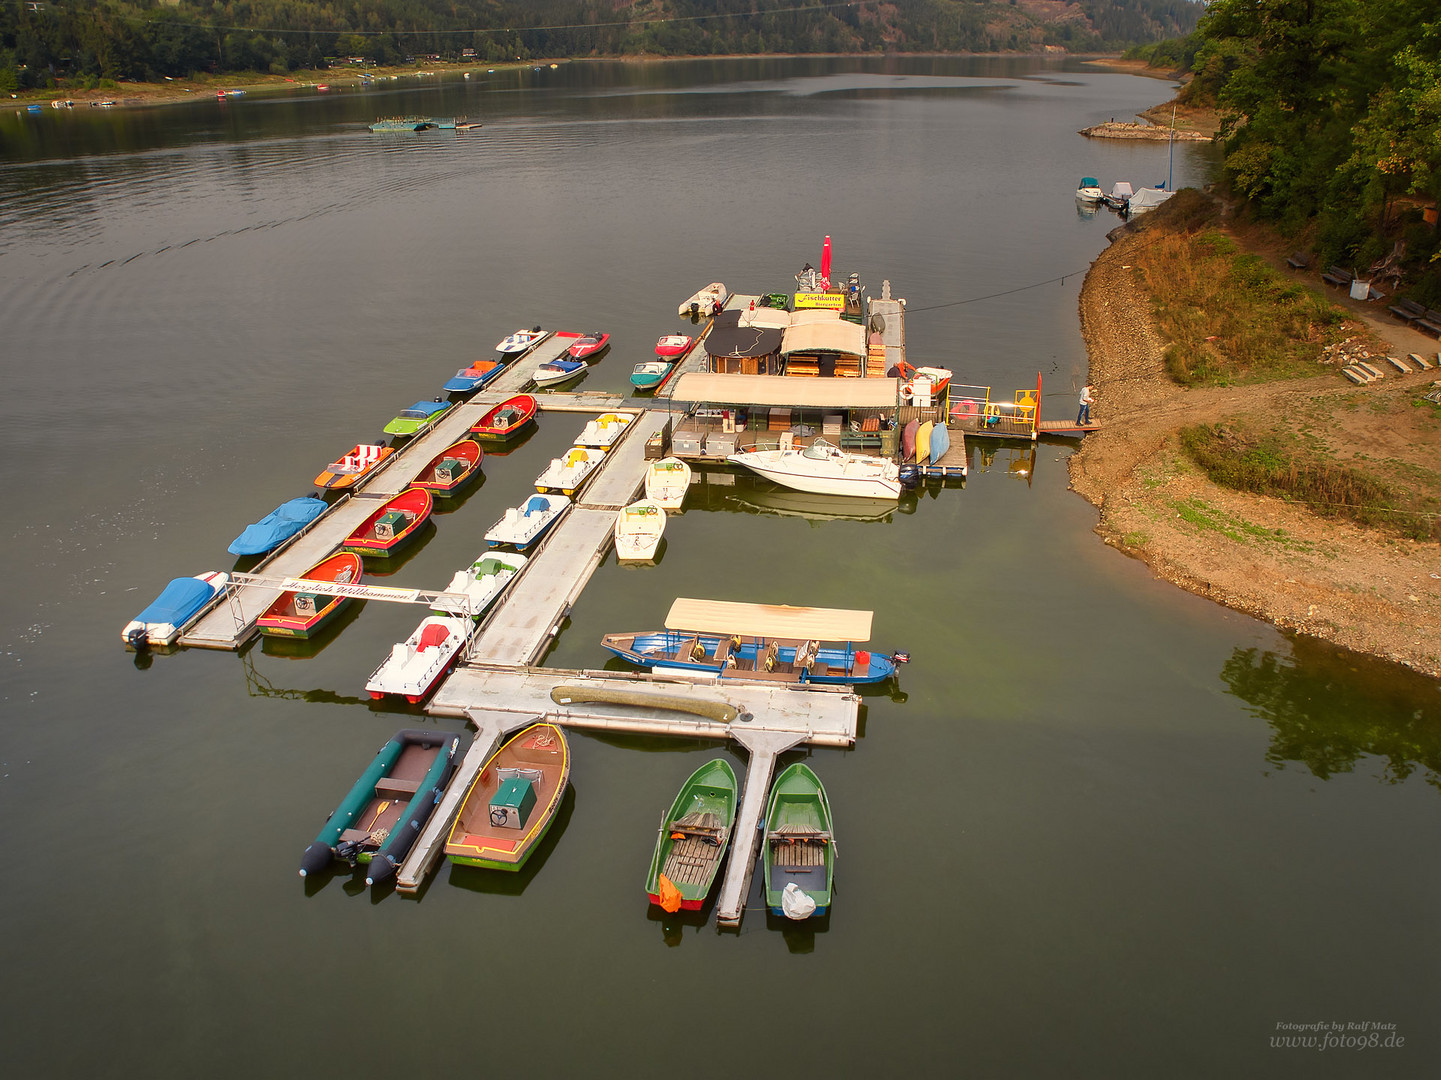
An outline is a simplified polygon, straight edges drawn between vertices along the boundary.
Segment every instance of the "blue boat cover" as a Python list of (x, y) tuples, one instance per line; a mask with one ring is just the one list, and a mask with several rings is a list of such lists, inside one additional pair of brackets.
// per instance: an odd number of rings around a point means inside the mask
[(193, 577), (183, 577), (172, 580), (152, 603), (136, 616), (136, 620), (145, 623), (166, 623), (181, 626), (214, 596), (216, 590), (213, 585)]
[(260, 554), (271, 550), (290, 537), (297, 533), (323, 513), (327, 505), (323, 500), (310, 497), (304, 497), (291, 500), (283, 504), (260, 521), (250, 525), (230, 544), (227, 550), (237, 556)]

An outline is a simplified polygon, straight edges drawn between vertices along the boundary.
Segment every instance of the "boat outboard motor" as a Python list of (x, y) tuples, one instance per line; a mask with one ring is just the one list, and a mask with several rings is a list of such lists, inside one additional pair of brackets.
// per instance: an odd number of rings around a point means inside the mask
[(395, 863), (388, 856), (376, 854), (371, 860), (365, 881), (367, 886), (374, 886), (388, 881), (394, 877), (397, 868)]
[(910, 488), (918, 485), (920, 477), (919, 471), (916, 465), (912, 463), (907, 463), (899, 466), (899, 474), (898, 478), (903, 487)]
[(340, 841), (335, 845), (334, 852), (335, 856), (346, 861), (352, 869), (358, 864), (359, 846), (351, 841)]
[(147, 651), (150, 644), (147, 630), (142, 626), (129, 632), (126, 638), (126, 642), (137, 652)]
[(900, 651), (893, 653), (890, 659), (895, 665), (906, 664), (910, 662), (910, 652)]
[(300, 876), (304, 877), (321, 872), (329, 865), (333, 856), (332, 848), (318, 840), (311, 843), (304, 851), (299, 872)]
[(695, 301), (692, 301), (689, 306), (689, 312), (693, 319), (699, 316), (699, 302)]

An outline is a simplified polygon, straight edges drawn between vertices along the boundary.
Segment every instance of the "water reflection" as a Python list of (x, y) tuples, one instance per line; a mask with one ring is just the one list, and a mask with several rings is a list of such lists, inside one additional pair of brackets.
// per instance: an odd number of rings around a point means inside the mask
[(564, 833), (574, 811), (575, 799), (575, 785), (572, 781), (567, 787), (555, 817), (545, 835), (522, 867), (517, 871), (494, 870), (454, 863), (450, 864), (449, 884), (475, 892), (513, 896), (521, 895), (544, 866)]
[(1441, 788), (1441, 687), (1434, 681), (1379, 660), (1365, 658), (1311, 638), (1295, 637), (1291, 658), (1255, 648), (1237, 648), (1219, 673), (1230, 692), (1251, 706), (1251, 711), (1272, 726), (1272, 736), (1265, 760), (1277, 770), (1298, 762), (1320, 779), (1351, 772), (1365, 754), (1385, 759), (1386, 765), (1379, 778), (1384, 783), (1402, 783), (1420, 767), (1427, 783)]

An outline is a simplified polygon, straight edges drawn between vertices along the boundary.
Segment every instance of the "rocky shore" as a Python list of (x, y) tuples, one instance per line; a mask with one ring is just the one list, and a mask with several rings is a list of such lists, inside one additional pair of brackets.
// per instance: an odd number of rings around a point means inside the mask
[[(1391, 378), (1378, 386), (1352, 387), (1329, 365), (1313, 378), (1219, 388), (1183, 389), (1168, 378), (1162, 360), (1164, 344), (1152, 320), (1150, 302), (1139, 269), (1148, 255), (1146, 229), (1122, 236), (1091, 265), (1080, 295), (1080, 314), (1101, 431), (1088, 435), (1070, 462), (1071, 486), (1100, 509), (1096, 531), (1108, 543), (1148, 564), (1158, 577), (1289, 631), (1304, 633), (1441, 678), (1441, 545), (1399, 539), (1395, 535), (1316, 515), (1297, 504), (1222, 488), (1208, 480), (1178, 447), (1177, 432), (1189, 424), (1221, 422), (1231, 417), (1286, 411), (1325, 427), (1330, 439), (1354, 444), (1358, 458), (1437, 453), (1439, 447), (1415, 447), (1415, 433), (1392, 432), (1364, 406), (1356, 408), (1358, 394), (1415, 396), (1429, 388), (1436, 372)], [(1402, 351), (1436, 350), (1436, 341), (1378, 321), (1372, 325)]]
[(1163, 127), (1148, 123), (1110, 121), (1105, 123), (1080, 130), (1079, 134), (1090, 137), (1160, 141), (1211, 141), (1211, 136), (1202, 132), (1188, 129)]

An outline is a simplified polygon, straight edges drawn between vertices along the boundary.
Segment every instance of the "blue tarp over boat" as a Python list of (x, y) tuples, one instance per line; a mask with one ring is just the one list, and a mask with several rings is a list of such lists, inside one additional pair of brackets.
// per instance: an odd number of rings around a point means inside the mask
[(250, 525), (230, 544), (227, 550), (237, 556), (260, 554), (271, 550), (284, 541), (297, 533), (323, 513), (327, 505), (323, 500), (309, 497), (304, 497), (291, 500), (283, 504), (260, 521)]
[(155, 600), (134, 618), (141, 623), (170, 624), (179, 628), (214, 596), (216, 589), (212, 584), (194, 577), (183, 577), (172, 580)]

